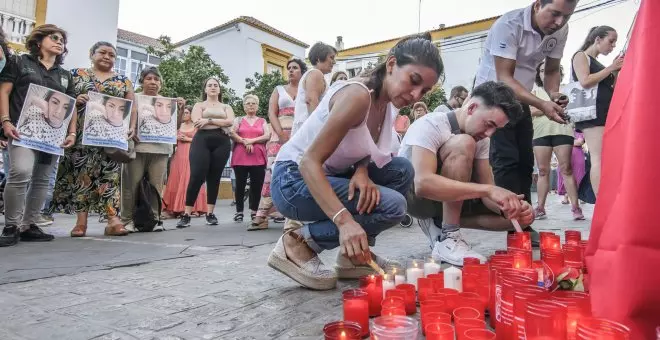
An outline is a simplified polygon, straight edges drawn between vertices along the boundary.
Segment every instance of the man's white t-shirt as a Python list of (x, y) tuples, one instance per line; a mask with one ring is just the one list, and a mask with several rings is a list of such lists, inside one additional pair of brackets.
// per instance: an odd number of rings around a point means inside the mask
[(533, 89), (536, 73), (536, 67), (548, 57), (555, 59), (562, 58), (568, 34), (568, 24), (551, 35), (543, 36), (532, 28), (532, 6), (506, 13), (495, 22), (489, 31), (485, 44), (483, 56), (476, 74), (475, 87), (487, 81), (498, 81), (495, 66), (495, 56), (517, 61), (513, 77), (522, 84), (529, 91)]
[[(407, 131), (401, 143), (399, 150), (399, 156), (404, 157), (412, 161), (412, 147), (415, 146), (421, 147), (437, 154), (443, 145), (453, 136), (451, 127), (446, 113), (438, 112), (432, 112), (414, 121)], [(476, 149), (475, 159), (489, 159), (489, 152), (490, 142), (488, 137), (477, 142)]]
[(445, 104), (440, 104), (438, 107), (437, 106), (433, 112), (442, 112), (446, 113), (447, 112), (451, 112), (452, 110)]

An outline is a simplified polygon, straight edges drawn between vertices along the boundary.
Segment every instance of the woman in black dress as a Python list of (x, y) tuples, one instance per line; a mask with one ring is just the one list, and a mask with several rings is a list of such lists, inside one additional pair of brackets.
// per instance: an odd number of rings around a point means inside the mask
[(597, 60), (598, 55), (607, 55), (612, 52), (615, 47), (618, 36), (614, 28), (607, 26), (599, 26), (591, 29), (582, 47), (572, 58), (572, 81), (578, 80), (584, 89), (588, 89), (598, 85), (596, 109), (597, 115), (595, 119), (575, 123), (576, 130), (581, 131), (584, 135), (591, 157), (591, 165), (590, 178), (594, 191), (597, 195), (600, 179), (602, 142), (604, 128), (614, 89), (615, 79), (615, 73), (621, 69), (623, 62), (623, 55), (619, 55), (610, 66), (606, 67)]

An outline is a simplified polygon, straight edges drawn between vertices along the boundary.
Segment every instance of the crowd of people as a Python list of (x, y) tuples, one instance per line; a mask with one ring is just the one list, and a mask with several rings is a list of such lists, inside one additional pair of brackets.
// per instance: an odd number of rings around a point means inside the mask
[[(442, 104), (432, 109), (420, 100), (435, 87), (445, 71), (439, 51), (428, 33), (402, 38), (376, 67), (351, 80), (345, 72), (332, 72), (338, 50), (324, 43), (317, 43), (309, 50), (309, 65), (295, 57), (287, 62), (288, 83), (275, 88), (269, 98), (267, 120), (259, 115), (259, 97), (248, 93), (243, 99), (245, 116), (236, 117), (232, 107), (222, 102), (222, 83), (214, 76), (203, 81), (200, 101), (189, 107), (181, 97), (175, 102), (179, 113), (176, 145), (145, 142), (136, 137), (137, 121), (134, 105), (128, 135), (130, 156), (121, 160), (107, 148), (84, 145), (81, 141), (87, 102), (93, 92), (133, 101), (136, 96), (132, 81), (113, 71), (117, 51), (111, 43), (97, 42), (89, 50), (92, 67), (66, 70), (61, 66), (66, 55), (67, 34), (63, 28), (47, 24), (35, 28), (26, 41), (27, 54), (11, 54), (3, 41), (0, 80), (0, 107), (5, 149), (5, 226), (0, 237), (0, 246), (54, 239), (39, 227), (52, 223), (52, 213), (77, 214), (71, 237), (86, 236), (89, 213), (99, 213), (107, 219), (106, 236), (121, 236), (141, 230), (136, 223), (136, 202), (139, 186), (145, 177), (163, 199), (152, 204), (153, 213), (178, 217), (177, 228), (191, 227), (191, 217), (204, 215), (207, 225), (219, 224), (214, 210), (223, 171), (229, 161), (235, 177), (235, 222), (244, 222), (246, 186), (249, 180), (247, 230), (268, 229), (270, 218), (284, 223), (284, 231), (268, 260), (268, 264), (308, 288), (333, 289), (338, 278), (354, 278), (372, 271), (366, 264), (371, 260), (386, 268), (393, 262), (370, 252), (379, 233), (411, 217), (417, 218), (437, 260), (461, 266), (465, 257), (486, 258), (473, 250), (461, 233), (462, 228), (511, 231), (516, 221), (538, 241), (531, 222), (546, 217), (545, 206), (550, 186), (549, 174), (552, 155), (556, 155), (561, 182), (559, 193), (566, 194), (575, 220), (584, 219), (577, 192), (583, 178), (586, 144), (591, 163), (589, 176), (594, 192), (598, 191), (602, 134), (616, 77), (624, 59), (620, 56), (607, 68), (596, 59), (613, 51), (618, 37), (613, 28), (603, 25), (590, 31), (583, 46), (572, 55), (570, 77), (586, 89), (597, 85), (597, 117), (572, 124), (564, 112), (569, 99), (560, 92), (561, 62), (568, 33), (567, 22), (576, 7), (576, 0), (536, 0), (531, 6), (506, 13), (491, 26), (472, 90), (457, 85)], [(62, 157), (11, 144), (22, 136), (16, 127), (30, 84), (37, 84), (75, 98), (76, 109), (68, 126)], [(164, 81), (157, 67), (148, 67), (138, 76), (142, 95), (158, 97)], [(340, 247), (335, 269), (325, 265), (318, 256), (321, 251)], [(536, 208), (530, 199), (535, 159), (538, 171)], [(411, 107), (410, 116), (398, 113), (403, 107)], [(163, 230), (161, 223), (152, 230)]]

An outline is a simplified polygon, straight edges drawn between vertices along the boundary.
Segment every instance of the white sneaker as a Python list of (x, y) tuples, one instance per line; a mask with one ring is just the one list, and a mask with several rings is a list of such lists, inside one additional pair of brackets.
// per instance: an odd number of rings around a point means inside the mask
[(480, 254), (472, 250), (468, 243), (464, 240), (460, 231), (461, 230), (453, 232), (447, 234), (447, 238), (441, 242), (437, 241), (435, 242), (432, 253), (432, 257), (437, 261), (444, 261), (456, 266), (462, 266), (464, 257), (469, 257), (478, 258), (483, 264), (486, 260), (486, 258)]
[(129, 233), (135, 233), (139, 231), (135, 228), (135, 227), (133, 222), (132, 221), (125, 224), (124, 227)]
[(153, 229), (152, 231), (155, 232), (161, 232), (165, 230), (163, 224), (161, 223), (162, 224), (157, 224)]

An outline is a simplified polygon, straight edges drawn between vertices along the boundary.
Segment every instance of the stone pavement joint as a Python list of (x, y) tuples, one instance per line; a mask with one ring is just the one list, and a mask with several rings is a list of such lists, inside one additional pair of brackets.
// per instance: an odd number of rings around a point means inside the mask
[[(44, 229), (56, 235), (56, 240), (48, 243), (32, 244), (24, 243), (14, 247), (0, 249), (0, 302), (0, 340), (77, 339), (115, 340), (134, 339), (315, 339), (321, 339), (323, 324), (342, 318), (341, 290), (358, 286), (356, 281), (340, 281), (335, 290), (321, 292), (304, 289), (291, 280), (267, 267), (266, 259), (282, 232), (282, 224), (272, 224), (269, 230), (246, 232), (246, 223), (234, 223), (231, 219), (234, 213), (228, 201), (220, 201), (215, 210), (221, 225), (211, 227), (204, 225), (203, 219), (193, 218), (192, 227), (180, 230), (174, 228), (175, 220), (166, 220), (167, 232), (135, 234), (119, 238), (103, 237), (103, 224), (91, 223), (86, 238), (72, 239), (67, 236), (75, 218), (57, 214), (55, 225)], [(416, 223), (410, 228), (395, 227), (381, 234), (374, 249), (375, 253), (401, 262), (430, 255), (428, 243)], [(550, 230), (562, 234), (565, 229), (581, 230), (587, 238), (593, 206), (583, 206), (587, 221), (573, 222), (570, 207), (559, 203), (560, 197), (550, 194), (547, 207), (548, 219), (535, 222), (534, 227), (539, 230)], [(476, 250), (488, 255), (507, 246), (505, 233), (465, 230), (464, 235)], [(334, 264), (337, 250), (322, 253), (321, 258), (328, 265)]]

